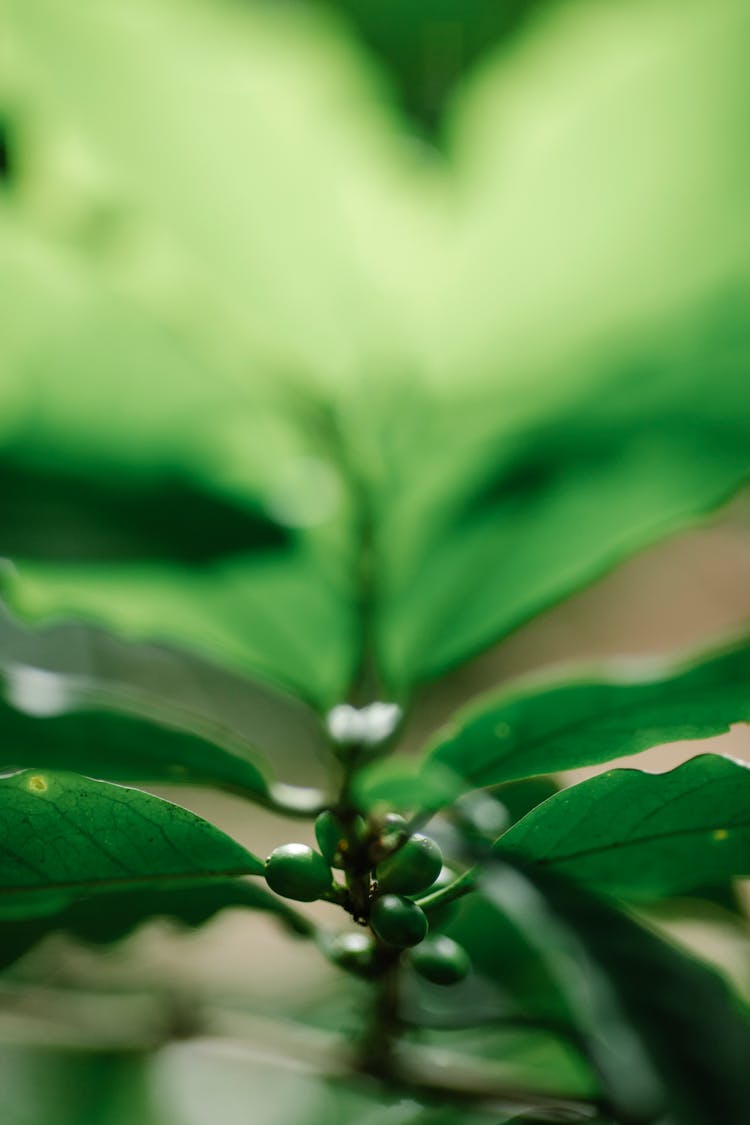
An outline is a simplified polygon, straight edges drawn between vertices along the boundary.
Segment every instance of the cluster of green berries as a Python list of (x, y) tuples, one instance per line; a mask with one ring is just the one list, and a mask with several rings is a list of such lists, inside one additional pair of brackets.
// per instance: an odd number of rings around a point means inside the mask
[[(428, 936), (429, 925), (427, 915), (413, 898), (446, 885), (456, 876), (443, 865), (442, 851), (433, 839), (420, 833), (407, 835), (407, 825), (402, 817), (392, 814), (379, 825), (376, 833), (369, 832), (361, 817), (347, 830), (332, 812), (325, 811), (316, 820), (315, 831), (320, 852), (302, 844), (285, 844), (275, 849), (266, 861), (265, 876), (270, 888), (282, 896), (304, 902), (335, 896), (332, 868), (349, 869), (354, 865), (364, 866), (374, 875), (369, 896), (367, 920), (375, 936), (386, 947), (409, 951), (408, 957), (414, 969), (428, 980), (438, 984), (453, 984), (464, 978), (470, 970), (469, 957), (460, 945), (443, 935)], [(355, 932), (338, 935), (331, 948), (331, 957), (341, 966), (365, 975), (373, 962), (375, 943), (370, 935)]]

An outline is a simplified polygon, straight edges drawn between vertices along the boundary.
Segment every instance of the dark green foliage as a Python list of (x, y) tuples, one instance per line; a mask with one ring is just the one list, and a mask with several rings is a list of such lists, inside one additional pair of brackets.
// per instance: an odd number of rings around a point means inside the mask
[(257, 883), (235, 879), (213, 882), (206, 885), (167, 886), (154, 891), (143, 888), (133, 891), (101, 892), (76, 901), (38, 918), (0, 921), (0, 968), (11, 964), (49, 934), (60, 932), (72, 935), (84, 942), (96, 945), (116, 942), (128, 936), (142, 924), (154, 919), (165, 918), (185, 928), (199, 927), (225, 909), (246, 909), (263, 911), (275, 916), (290, 935), (310, 937), (314, 928), (302, 917), (285, 906), (284, 902)]
[(329, 5), (342, 13), (385, 69), (401, 104), (419, 129), (432, 136), (439, 133), (442, 116), (459, 81), (485, 54), (500, 45), (550, 0), (509, 0), (501, 4), (488, 0), (465, 0), (460, 5), (451, 0), (352, 0), (325, 0)]
[(61, 471), (60, 466), (30, 465), (9, 456), (0, 461), (0, 554), (31, 559), (54, 559), (63, 563), (159, 562), (179, 566), (207, 566), (227, 555), (282, 549), (289, 544), (289, 533), (256, 505), (233, 503), (231, 497), (224, 497), (187, 478), (141, 479), (129, 477), (119, 480), (110, 473), (100, 476)]
[[(535, 867), (499, 867), (487, 874), (483, 889), (494, 906), (504, 914), (549, 975), (550, 987), (558, 996), (558, 1020), (567, 1024), (598, 1071), (617, 1121), (650, 1123), (665, 1114), (680, 1125), (712, 1125), (717, 1120), (741, 1120), (750, 1096), (750, 1075), (741, 1062), (750, 1052), (750, 1021), (719, 976), (634, 922), (630, 917), (551, 872)], [(508, 968), (497, 965), (498, 978), (504, 980)]]
[(586, 682), (537, 683), (483, 702), (461, 717), (456, 732), (438, 743), (431, 752), (430, 762), (459, 773), (466, 784), (495, 785), (518, 778), (593, 764), (634, 753), (662, 742), (709, 737), (727, 731), (731, 723), (750, 719), (750, 647), (743, 644), (707, 660), (704, 655), (694, 667), (644, 661), (641, 671), (636, 660), (594, 675)]

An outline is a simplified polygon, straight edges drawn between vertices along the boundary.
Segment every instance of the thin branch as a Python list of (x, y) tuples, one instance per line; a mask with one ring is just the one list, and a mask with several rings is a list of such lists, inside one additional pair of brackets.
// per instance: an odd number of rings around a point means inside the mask
[(416, 900), (417, 904), (427, 913), (437, 908), (445, 905), (475, 890), (478, 871), (476, 867), (472, 867), (447, 886)]

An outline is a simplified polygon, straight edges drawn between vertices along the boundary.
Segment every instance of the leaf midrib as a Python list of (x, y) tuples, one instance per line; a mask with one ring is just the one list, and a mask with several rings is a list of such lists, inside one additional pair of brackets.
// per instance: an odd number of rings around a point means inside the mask
[(93, 890), (145, 886), (185, 882), (211, 882), (256, 875), (258, 873), (244, 866), (209, 872), (192, 872), (169, 873), (147, 876), (109, 876), (105, 878), (73, 880), (37, 885), (23, 885), (15, 887), (0, 886), (0, 896), (6, 895), (52, 893), (57, 891), (74, 890), (88, 888)]
[[(676, 837), (686, 837), (720, 830), (726, 826), (713, 824), (708, 826), (686, 828), (640, 836), (629, 840), (616, 841), (566, 854), (536, 858), (534, 862), (541, 865), (549, 866), (625, 848), (638, 846)], [(741, 829), (750, 829), (750, 821), (727, 825), (727, 830)], [(506, 849), (512, 852), (516, 849)]]

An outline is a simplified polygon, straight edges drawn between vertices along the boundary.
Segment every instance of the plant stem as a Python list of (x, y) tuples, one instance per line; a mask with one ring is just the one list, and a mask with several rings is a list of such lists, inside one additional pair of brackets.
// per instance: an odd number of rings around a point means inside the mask
[(472, 867), (447, 886), (443, 888), (416, 900), (417, 904), (427, 913), (436, 908), (447, 904), (474, 890), (476, 885), (477, 869)]
[(384, 1081), (392, 1079), (395, 1073), (395, 1053), (397, 1041), (402, 1029), (399, 1013), (400, 952), (377, 941), (375, 957), (380, 967), (374, 982), (375, 989), (369, 1022), (361, 1042), (359, 1068), (364, 1073)]

